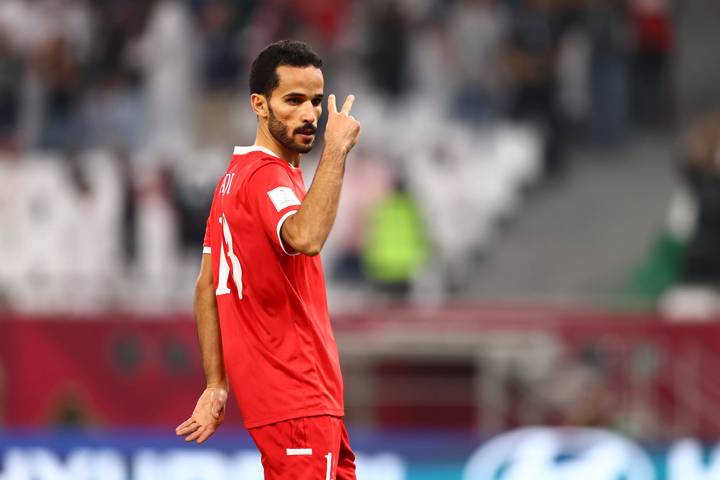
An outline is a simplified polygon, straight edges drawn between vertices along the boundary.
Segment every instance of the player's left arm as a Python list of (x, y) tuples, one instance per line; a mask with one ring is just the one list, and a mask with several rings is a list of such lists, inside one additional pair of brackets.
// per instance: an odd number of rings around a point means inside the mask
[(211, 255), (206, 253), (202, 257), (201, 269), (196, 283), (195, 294), (195, 312), (199, 342), (207, 385), (204, 391), (201, 395), (191, 416), (176, 428), (176, 435), (184, 436), (186, 441), (195, 441), (201, 444), (214, 433), (223, 421), (228, 394), (228, 384), (224, 365), (215, 291), (213, 280)]

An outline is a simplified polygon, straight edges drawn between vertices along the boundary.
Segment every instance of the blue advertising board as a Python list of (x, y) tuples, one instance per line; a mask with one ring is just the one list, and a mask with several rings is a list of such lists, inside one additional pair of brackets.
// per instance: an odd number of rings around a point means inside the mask
[[(440, 431), (371, 432), (351, 430), (351, 441), (358, 455), (358, 479), (363, 480), (720, 480), (720, 445), (709, 446), (692, 439), (683, 439), (664, 446), (644, 446), (613, 432), (595, 429), (535, 427), (518, 430), (487, 438), (467, 433)], [(263, 476), (259, 455), (247, 433), (241, 430), (220, 432), (204, 445), (187, 444), (170, 432), (146, 430), (78, 431), (0, 431), (0, 480), (261, 480)]]

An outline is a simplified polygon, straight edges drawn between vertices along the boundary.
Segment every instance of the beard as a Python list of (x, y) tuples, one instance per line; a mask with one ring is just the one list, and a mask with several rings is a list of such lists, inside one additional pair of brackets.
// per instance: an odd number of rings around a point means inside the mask
[[(293, 141), (292, 137), (288, 135), (288, 126), (276, 118), (273, 111), (269, 107), (268, 129), (271, 134), (282, 146), (288, 150), (302, 154), (307, 153), (311, 150), (314, 144), (314, 140), (307, 144)], [(292, 133), (315, 133), (316, 129), (312, 124), (305, 124), (297, 129)]]

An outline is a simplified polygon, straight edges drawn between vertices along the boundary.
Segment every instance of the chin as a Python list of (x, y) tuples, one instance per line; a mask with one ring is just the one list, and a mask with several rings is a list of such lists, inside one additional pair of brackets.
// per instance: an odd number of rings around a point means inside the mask
[(307, 153), (311, 151), (314, 145), (314, 143), (309, 143), (311, 144), (295, 144), (293, 150), (297, 152), (302, 154)]

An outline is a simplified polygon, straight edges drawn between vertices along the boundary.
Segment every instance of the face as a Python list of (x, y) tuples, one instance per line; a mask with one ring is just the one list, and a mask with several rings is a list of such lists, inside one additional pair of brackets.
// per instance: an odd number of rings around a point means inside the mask
[(318, 121), (322, 113), (322, 106), (324, 82), (321, 70), (313, 66), (303, 67), (279, 66), (277, 70), (279, 84), (267, 100), (267, 114), (268, 130), (276, 140), (288, 150), (299, 153), (307, 153), (312, 149), (315, 139)]

